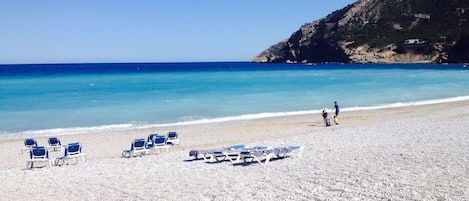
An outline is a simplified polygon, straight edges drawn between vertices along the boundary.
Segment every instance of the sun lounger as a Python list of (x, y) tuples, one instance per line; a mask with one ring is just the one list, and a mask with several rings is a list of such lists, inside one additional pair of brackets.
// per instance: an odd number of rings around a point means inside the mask
[(156, 137), (165, 137), (164, 135), (153, 133), (154, 134), (149, 134), (146, 140), (146, 145), (149, 150), (152, 146), (153, 148), (153, 143)]
[(48, 140), (49, 145), (46, 148), (49, 150), (58, 151), (62, 150), (62, 146), (63, 147), (59, 139), (55, 137), (50, 137)]
[(240, 159), (240, 152), (243, 150), (232, 150), (228, 149), (226, 150), (214, 150), (212, 154), (210, 160), (212, 160), (214, 159), (219, 162), (220, 161), (224, 161), (227, 159), (232, 162)]
[(29, 138), (24, 140), (24, 147), (20, 150), (22, 155), (25, 151), (28, 151), (32, 150), (33, 147), (38, 146), (36, 140), (32, 138)]
[(167, 143), (172, 145), (176, 145), (175, 144), (179, 145), (179, 134), (177, 132), (171, 131), (172, 132), (168, 132), (167, 137)]
[(50, 160), (48, 150), (43, 146), (34, 146), (36, 147), (32, 147), (30, 151), (30, 156), (28, 160), (27, 161), (26, 167), (29, 168), (33, 168), (34, 163), (39, 162), (44, 162), (48, 164), (50, 168), (52, 165), (52, 161)]
[(152, 140), (150, 145), (147, 145), (147, 149), (150, 151), (157, 150), (159, 154), (161, 152), (160, 149), (166, 149), (167, 152), (169, 152), (169, 147), (171, 147), (167, 144), (167, 140), (166, 136), (156, 135), (158, 136), (153, 136)]
[[(234, 163), (240, 161), (241, 157), (241, 153), (247, 151), (253, 150), (257, 150), (268, 149), (268, 147), (264, 146), (260, 146), (248, 147), (244, 145), (236, 145), (234, 146), (228, 148), (230, 149), (219, 150), (214, 152), (213, 154), (213, 158), (214, 158), (218, 161), (223, 161), (227, 159), (232, 163)], [(218, 158), (222, 157), (222, 159), (221, 160)]]
[(144, 155), (149, 153), (149, 149), (147, 149), (147, 144), (145, 139), (143, 138), (139, 139), (137, 139), (133, 140), (131, 144), (131, 148), (122, 152), (122, 157), (130, 158), (131, 157), (136, 155), (137, 154)]
[[(240, 154), (240, 159), (242, 159), (246, 163), (249, 159), (251, 163), (252, 162), (255, 161), (262, 165), (268, 164), (270, 160), (274, 158), (280, 159), (285, 157), (292, 156), (300, 159), (304, 148), (301, 146), (286, 146), (288, 147), (267, 148), (267, 147), (255, 149), (247, 150), (243, 150)], [(298, 154), (294, 154), (295, 151), (298, 151)]]
[(237, 144), (239, 145), (234, 145), (220, 148), (216, 149), (200, 150), (192, 150), (189, 152), (189, 156), (194, 157), (195, 157), (195, 159), (203, 158), (205, 160), (212, 160), (214, 159), (218, 161), (221, 161), (219, 158), (222, 157), (224, 158), (222, 160), (224, 160), (228, 158), (233, 161), (233, 157), (237, 157), (239, 155), (239, 151), (245, 148), (246, 148), (246, 146), (242, 144)]
[(218, 150), (220, 149), (209, 149), (207, 150), (192, 150), (189, 152), (189, 156), (192, 157), (193, 157), (197, 160), (198, 159), (204, 158), (202, 159), (207, 160), (212, 156), (213, 152)]
[(86, 160), (86, 154), (82, 152), (82, 147), (81, 143), (77, 142), (74, 143), (69, 143), (65, 148), (64, 155), (65, 156), (56, 158), (55, 162), (57, 166), (58, 165), (65, 164), (65, 162), (71, 159), (73, 159), (75, 162), (76, 165), (78, 162), (78, 158), (82, 158), (82, 161), (85, 162)]
[(268, 147), (257, 147), (256, 149), (244, 150), (240, 153), (240, 160), (241, 158), (244, 162), (248, 162), (250, 159), (250, 162), (256, 161), (257, 162), (262, 165), (263, 165), (262, 161), (266, 161), (270, 160), (271, 154), (272, 154), (274, 150), (272, 148)]
[[(304, 146), (288, 146), (288, 150), (290, 150), (286, 154), (299, 159), (300, 158), (301, 158), (304, 151)], [(293, 154), (296, 152), (298, 152), (297, 154)]]
[(257, 162), (262, 165), (268, 164), (270, 160), (274, 158), (280, 159), (281, 158), (291, 157), (300, 158), (302, 154), (303, 150), (303, 146), (290, 146), (273, 148), (265, 146), (246, 147), (246, 146), (241, 144), (221, 148), (217, 149), (199, 150), (191, 150), (188, 155), (197, 159), (203, 158), (205, 160), (210, 161), (215, 160), (218, 162), (228, 160), (233, 163), (241, 161), (246, 162)]

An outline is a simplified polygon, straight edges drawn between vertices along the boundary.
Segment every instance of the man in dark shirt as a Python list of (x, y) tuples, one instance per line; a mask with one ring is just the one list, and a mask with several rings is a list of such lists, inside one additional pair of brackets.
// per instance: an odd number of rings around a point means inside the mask
[(339, 110), (340, 112), (339, 106), (337, 102), (337, 101), (334, 102), (335, 112), (335, 116), (338, 116), (339, 114)]

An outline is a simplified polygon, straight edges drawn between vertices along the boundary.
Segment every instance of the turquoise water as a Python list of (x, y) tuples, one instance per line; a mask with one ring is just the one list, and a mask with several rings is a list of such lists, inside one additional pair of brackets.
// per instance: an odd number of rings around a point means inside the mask
[(371, 65), (319, 64), (315, 65), (269, 64), (241, 63), (191, 63), (169, 64), (102, 64), (70, 65), (0, 65), (0, 138), (9, 138), (42, 135), (48, 135), (119, 129), (142, 128), (178, 124), (187, 124), (307, 113), (316, 114), (324, 108), (332, 109), (334, 101), (339, 101), (342, 111), (450, 101), (469, 98), (469, 72), (461, 65), (431, 65), (427, 64)]

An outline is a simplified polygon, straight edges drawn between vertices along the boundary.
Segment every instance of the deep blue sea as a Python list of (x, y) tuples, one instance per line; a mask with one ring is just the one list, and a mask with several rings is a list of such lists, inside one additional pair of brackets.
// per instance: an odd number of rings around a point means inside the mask
[(343, 111), (425, 104), (469, 99), (469, 69), (462, 65), (402, 64), (389, 64), (385, 65), (363, 64), (265, 64), (242, 62), (215, 62), (213, 63), (135, 63), (95, 64), (52, 64), (0, 65), (0, 138), (16, 138), (98, 131), (156, 127), (170, 125), (237, 120), (297, 114), (315, 114), (325, 108), (331, 110), (337, 100)]

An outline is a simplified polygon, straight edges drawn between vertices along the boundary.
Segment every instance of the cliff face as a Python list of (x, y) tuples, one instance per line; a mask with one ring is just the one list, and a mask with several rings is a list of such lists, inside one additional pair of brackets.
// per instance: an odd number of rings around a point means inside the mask
[(447, 62), (469, 62), (469, 0), (360, 0), (339, 10), (338, 10), (319, 20), (304, 25), (286, 40), (274, 45), (251, 59), (252, 62), (277, 62), (306, 63), (329, 62), (358, 63), (426, 62), (434, 62), (438, 63)]

